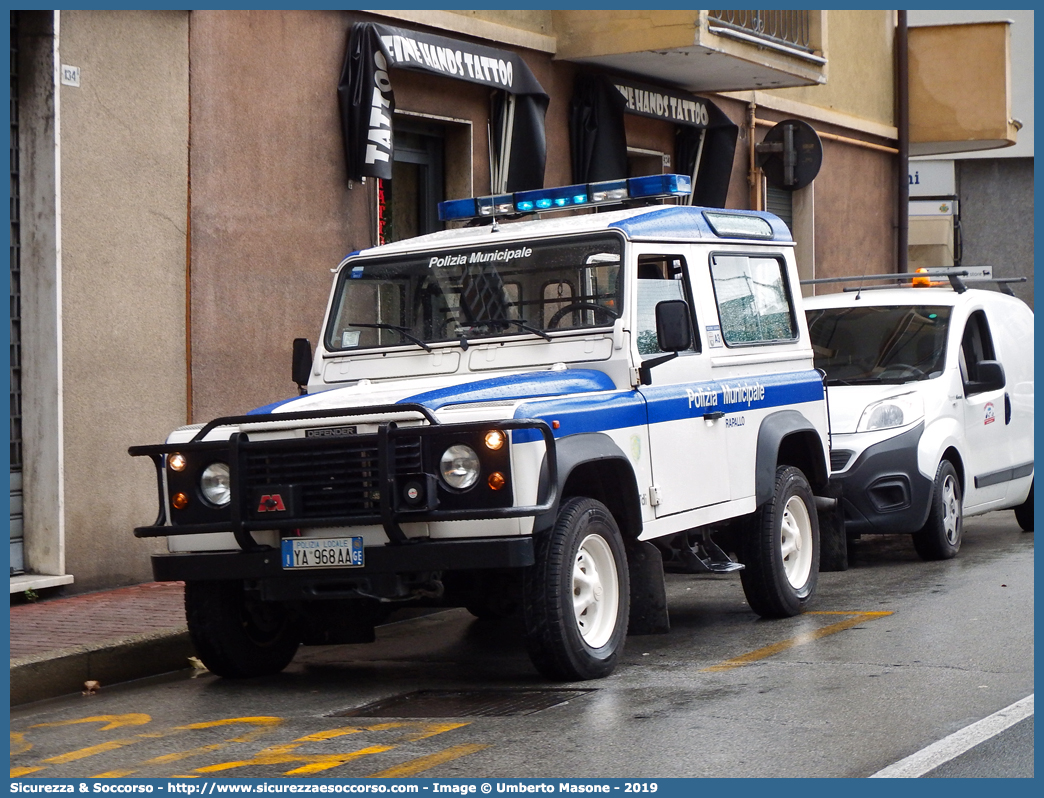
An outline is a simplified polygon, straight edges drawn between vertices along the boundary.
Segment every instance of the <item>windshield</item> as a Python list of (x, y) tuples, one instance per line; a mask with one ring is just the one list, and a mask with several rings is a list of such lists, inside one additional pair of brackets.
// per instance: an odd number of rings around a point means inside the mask
[(515, 242), (354, 262), (343, 268), (325, 346), (332, 351), (412, 344), (427, 349), (433, 343), (456, 341), (465, 346), (478, 339), (509, 334), (537, 335), (549, 340), (553, 331), (610, 327), (622, 311), (622, 292), (619, 278), (622, 241), (616, 235), (595, 237)]
[(902, 306), (880, 307), (867, 306), (856, 308), (836, 308), (808, 310), (807, 316), (816, 367), (825, 370), (828, 384), (902, 383), (939, 376), (943, 368), (947, 333), (951, 308), (944, 306)]

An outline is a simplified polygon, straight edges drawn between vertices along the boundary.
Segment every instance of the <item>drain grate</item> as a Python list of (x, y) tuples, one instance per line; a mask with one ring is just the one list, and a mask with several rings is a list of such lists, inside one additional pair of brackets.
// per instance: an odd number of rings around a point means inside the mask
[(333, 713), (334, 717), (450, 718), (457, 717), (493, 717), (529, 715), (583, 696), (595, 690), (591, 689), (562, 689), (520, 690), (421, 690), (386, 699), (359, 708)]

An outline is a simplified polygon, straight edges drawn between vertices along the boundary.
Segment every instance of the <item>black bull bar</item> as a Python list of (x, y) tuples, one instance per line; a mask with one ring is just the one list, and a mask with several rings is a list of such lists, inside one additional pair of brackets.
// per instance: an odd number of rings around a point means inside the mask
[[(153, 525), (134, 528), (136, 538), (221, 532), (232, 532), (243, 551), (257, 551), (266, 547), (258, 545), (250, 533), (263, 530), (287, 530), (303, 527), (355, 526), (380, 523), (392, 545), (411, 543), (399, 525), (401, 521), (433, 521), (478, 520), (537, 516), (551, 510), (557, 499), (558, 476), (555, 440), (549, 424), (540, 419), (514, 419), (446, 425), (439, 422), (428, 408), (416, 403), (338, 409), (221, 417), (206, 424), (187, 443), (134, 446), (128, 449), (129, 455), (150, 457), (156, 467), (160, 514)], [(377, 422), (378, 483), (380, 496), (378, 513), (327, 517), (254, 520), (244, 517), (239, 455), (242, 447), (261, 445), (265, 442), (250, 442), (248, 433), (241, 430), (220, 441), (203, 441), (210, 432), (221, 426), (269, 425), (277, 422), (282, 429), (289, 421), (412, 414), (420, 414), (427, 422), (427, 426), (398, 427), (395, 421)], [(397, 437), (486, 431), (492, 428), (506, 430), (537, 429), (545, 443), (545, 465), (547, 472), (545, 495), (535, 506), (417, 511), (395, 509), (392, 500), (396, 477), (394, 442)], [(170, 525), (164, 523), (167, 514), (164, 478), (165, 457), (170, 453), (217, 452), (228, 451), (231, 495), (231, 520), (225, 521)]]

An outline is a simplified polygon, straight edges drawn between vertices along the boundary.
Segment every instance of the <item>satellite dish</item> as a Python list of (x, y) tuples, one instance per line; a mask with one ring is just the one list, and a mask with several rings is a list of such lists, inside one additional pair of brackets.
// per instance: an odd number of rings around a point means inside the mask
[(764, 172), (769, 185), (783, 190), (794, 191), (805, 187), (811, 183), (817, 175), (822, 163), (822, 142), (814, 128), (806, 122), (796, 119), (787, 119), (776, 124), (766, 135), (762, 143), (756, 145), (756, 163)]

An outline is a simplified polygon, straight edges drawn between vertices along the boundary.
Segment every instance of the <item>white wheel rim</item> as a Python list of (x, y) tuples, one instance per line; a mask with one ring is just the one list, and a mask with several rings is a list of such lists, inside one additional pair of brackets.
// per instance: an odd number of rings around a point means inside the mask
[(813, 548), (811, 521), (807, 507), (800, 497), (792, 496), (785, 505), (781, 526), (781, 553), (784, 570), (788, 581), (793, 588), (798, 589), (805, 585), (811, 571)]
[(615, 561), (608, 543), (600, 535), (590, 534), (582, 541), (574, 559), (572, 577), (573, 608), (578, 629), (585, 643), (592, 648), (600, 648), (608, 642), (615, 629), (619, 603), (619, 587)]
[(960, 532), (960, 525), (961, 503), (956, 479), (951, 475), (946, 475), (942, 488), (943, 524), (947, 543), (952, 546), (957, 544)]

